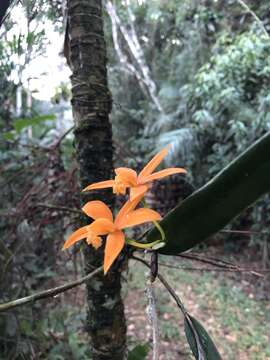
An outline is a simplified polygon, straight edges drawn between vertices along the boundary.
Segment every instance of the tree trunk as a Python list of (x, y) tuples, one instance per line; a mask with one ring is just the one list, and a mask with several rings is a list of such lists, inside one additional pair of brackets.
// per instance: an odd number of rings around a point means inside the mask
[(0, 26), (1, 26), (4, 20), (7, 13), (8, 9), (11, 4), (11, 0), (1, 0), (0, 11)]
[[(109, 120), (109, 115), (111, 108), (111, 98), (107, 83), (106, 60), (106, 48), (103, 31), (102, 8), (102, 0), (68, 0), (68, 29), (71, 68), (73, 73), (71, 77), (72, 85), (72, 102), (75, 125), (75, 145), (80, 172), (80, 180), (82, 188), (90, 183), (112, 178), (112, 152), (113, 154), (111, 127)], [(120, 295), (121, 287), (120, 279), (121, 273), (119, 261), (106, 276), (101, 275), (87, 284), (87, 291), (89, 312), (87, 328), (90, 335), (92, 356), (94, 360), (120, 360), (125, 358), (126, 344), (126, 329), (123, 303)], [(86, 272), (91, 271), (103, 262), (103, 249), (96, 251), (92, 247), (85, 245), (85, 266)], [(100, 199), (109, 205), (113, 205), (113, 197), (110, 190), (82, 194), (83, 203), (91, 199)]]

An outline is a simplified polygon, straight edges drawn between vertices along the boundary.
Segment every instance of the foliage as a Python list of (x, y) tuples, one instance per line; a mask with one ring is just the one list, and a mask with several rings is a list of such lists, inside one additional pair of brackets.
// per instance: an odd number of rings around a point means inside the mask
[[(199, 69), (192, 84), (186, 85), (182, 90), (186, 97), (189, 110), (189, 121), (194, 124), (199, 144), (201, 150), (192, 166), (193, 175), (197, 183), (202, 184), (205, 180), (214, 175), (230, 162), (231, 160), (270, 128), (269, 107), (269, 95), (268, 90), (270, 82), (269, 69), (270, 39), (264, 35), (252, 30), (232, 38), (230, 35), (222, 35), (213, 50), (214, 54), (208, 63)], [(266, 216), (262, 223), (262, 217), (267, 201), (264, 206), (258, 205), (251, 214), (251, 222), (260, 230), (269, 223), (270, 217)], [(198, 161), (201, 167), (197, 166)]]
[[(48, 203), (73, 207), (79, 200), (73, 196), (76, 192), (69, 190), (71, 185), (76, 187), (75, 179), (71, 179), (71, 172), (64, 169), (58, 149), (54, 150), (42, 149), (35, 145), (28, 147), (9, 141), (6, 145), (12, 144), (11, 149), (1, 153), (1, 162), (3, 171), (0, 178), (1, 186), (1, 212), (0, 231), (2, 240), (0, 244), (1, 250), (0, 255), (1, 285), (1, 302), (19, 296), (27, 295), (32, 290), (53, 279), (56, 273), (56, 255), (60, 246), (61, 236), (55, 237), (54, 230), (61, 234), (63, 228), (67, 227), (72, 219), (56, 209), (50, 209), (39, 207), (37, 203)], [(34, 331), (35, 327), (41, 320), (42, 309), (37, 306), (32, 306), (32, 315), (27, 308), (20, 312), (9, 313), (9, 317), (1, 315), (1, 333), (6, 335), (7, 341), (0, 350), (1, 357), (7, 358), (16, 348), (10, 340), (20, 338), (20, 345), (17, 351), (27, 357), (33, 349), (29, 345), (29, 336), (22, 324), (24, 318), (24, 323), (34, 321), (33, 325), (29, 331)], [(32, 344), (34, 348), (39, 347), (39, 340), (33, 339)], [(40, 123), (40, 129), (45, 127)]]
[(270, 64), (269, 60), (270, 48), (270, 38), (252, 31), (240, 35), (233, 39), (228, 35), (221, 36), (213, 50), (215, 54), (210, 59), (196, 74), (194, 83), (186, 86), (182, 89), (185, 94), (190, 111), (189, 116), (196, 126), (200, 142), (206, 144), (213, 143), (212, 148), (208, 154), (204, 152), (201, 161), (205, 158), (204, 162), (208, 168), (208, 174), (203, 174), (204, 179), (211, 176), (219, 171), (230, 161), (256, 139), (269, 129), (269, 96), (268, 91), (270, 80)]
[[(150, 157), (153, 152), (171, 142), (172, 149), (166, 165), (183, 166), (189, 170), (189, 179), (196, 187), (200, 187), (269, 129), (269, 60), (270, 40), (251, 14), (236, 1), (210, 1), (204, 2), (189, 1), (143, 2), (139, 4), (133, 2), (128, 6), (117, 3), (117, 10), (123, 26), (129, 22), (128, 10), (132, 12), (137, 36), (146, 61), (151, 71), (151, 76), (156, 85), (156, 93), (164, 111), (160, 113), (153, 105), (150, 98), (143, 93), (135, 77), (123, 71), (123, 66), (119, 66), (117, 52), (110, 51), (111, 67), (110, 74), (110, 85), (115, 103), (112, 119), (116, 146), (116, 162), (121, 159), (132, 165), (135, 160)], [(270, 218), (264, 214), (269, 200), (265, 200), (242, 216), (239, 221), (232, 224), (237, 228), (247, 227), (262, 231), (263, 227), (269, 225)], [(259, 16), (265, 28), (269, 29), (268, 6), (266, 1), (258, 2), (246, 1), (247, 6)], [(119, 33), (119, 44), (129, 60), (133, 64), (128, 48)], [(124, 152), (119, 145), (124, 141), (130, 151)]]
[[(220, 355), (216, 347), (211, 338), (206, 331), (199, 321), (194, 318), (190, 316), (186, 318), (184, 323), (186, 336), (194, 356), (198, 360), (205, 357), (206, 360), (217, 360), (221, 359)], [(194, 329), (197, 333), (195, 335)]]
[[(3, 134), (3, 138), (6, 140), (15, 140), (17, 135), (21, 134), (24, 129), (28, 129), (32, 127), (35, 127), (41, 123), (45, 122), (48, 120), (55, 120), (56, 116), (53, 114), (49, 114), (47, 115), (43, 115), (37, 116), (30, 118), (20, 119), (16, 119), (15, 123), (14, 124), (14, 130), (12, 130)], [(46, 125), (43, 127), (43, 131)]]
[[(149, 157), (156, 145), (156, 141), (152, 141), (154, 136), (167, 129), (174, 123), (178, 113), (176, 105), (179, 101), (179, 86), (189, 80), (196, 68), (202, 65), (207, 53), (208, 46), (201, 42), (201, 34), (205, 31), (199, 15), (194, 21), (197, 13), (205, 12), (205, 6), (198, 5), (196, 1), (178, 1), (158, 2), (150, 1), (138, 6), (134, 3), (130, 6), (135, 19), (135, 27), (142, 51), (151, 71), (150, 75), (154, 81), (157, 88), (157, 95), (165, 111), (165, 114), (159, 112), (151, 101), (140, 88), (135, 78), (119, 66), (119, 60), (113, 50), (110, 51), (111, 65), (109, 72), (110, 86), (112, 90), (115, 107), (112, 115), (112, 119), (116, 148), (129, 163), (135, 157), (140, 159)], [(123, 25), (129, 24), (128, 10), (126, 6), (118, 4), (117, 9)], [(124, 154), (117, 145), (125, 140), (132, 154)], [(127, 46), (123, 44), (123, 49), (129, 60), (130, 56)], [(128, 90), (132, 87), (132, 93)]]
[(134, 347), (131, 351), (129, 351), (127, 360), (141, 360), (146, 359), (146, 357), (148, 353), (148, 344), (141, 344), (143, 345), (138, 345)]
[[(52, 231), (56, 231), (60, 234), (72, 221), (72, 217), (65, 217), (66, 213), (37, 206), (38, 202), (50, 202), (55, 205), (76, 206), (78, 199), (72, 195), (77, 192), (68, 190), (77, 184), (73, 169), (66, 170), (63, 161), (71, 163), (73, 158), (72, 144), (64, 139), (66, 153), (62, 154), (61, 142), (55, 147), (59, 134), (58, 125), (59, 115), (42, 113), (40, 102), (32, 99), (30, 108), (27, 102), (29, 94), (28, 84), (31, 59), (43, 53), (47, 42), (44, 27), (45, 17), (43, 10), (47, 9), (46, 1), (23, 1), (17, 8), (21, 8), (22, 23), (28, 22), (28, 31), (24, 33), (18, 24), (16, 17), (11, 16), (1, 28), (0, 55), (0, 154), (1, 172), (0, 177), (1, 189), (0, 232), (1, 236), (0, 249), (0, 294), (1, 302), (14, 297), (27, 295), (30, 291), (53, 279), (56, 268), (56, 256), (61, 238), (56, 239)], [(0, 316), (0, 332), (3, 337), (0, 342), (0, 358), (30, 358), (37, 348), (45, 352), (47, 344), (51, 342), (50, 335), (46, 336), (42, 332), (45, 319), (50, 317), (42, 307), (36, 305), (29, 309), (25, 308), (22, 312), (13, 311)], [(17, 92), (21, 85), (22, 101), (19, 117), (16, 113)], [(79, 341), (74, 340), (79, 346)]]

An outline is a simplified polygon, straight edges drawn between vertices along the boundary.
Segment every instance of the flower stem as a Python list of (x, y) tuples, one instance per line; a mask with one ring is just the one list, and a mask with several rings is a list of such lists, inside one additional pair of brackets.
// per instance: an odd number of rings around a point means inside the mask
[[(153, 221), (154, 224), (156, 228), (157, 228), (161, 235), (161, 241), (165, 241), (166, 236), (165, 235), (164, 231), (160, 225), (157, 221)], [(147, 204), (145, 200), (145, 198), (143, 198), (142, 201), (145, 208), (148, 208)]]
[(145, 249), (150, 249), (154, 246), (161, 243), (161, 241), (159, 240), (153, 241), (155, 242), (147, 243), (140, 243), (134, 240), (128, 239), (126, 241), (127, 244), (140, 248)]

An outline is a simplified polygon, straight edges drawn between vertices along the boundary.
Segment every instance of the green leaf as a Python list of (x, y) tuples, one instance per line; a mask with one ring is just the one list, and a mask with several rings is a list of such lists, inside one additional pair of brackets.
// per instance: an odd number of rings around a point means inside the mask
[[(158, 250), (159, 253), (171, 255), (177, 254), (186, 251), (209, 237), (220, 230), (246, 208), (251, 205), (264, 194), (270, 191), (270, 131), (232, 162), (204, 186), (198, 190), (185, 200), (165, 217), (160, 223), (166, 237), (166, 245)], [(159, 232), (154, 228), (146, 235), (147, 242), (152, 242), (159, 238)]]
[(147, 353), (148, 355), (149, 347), (147, 343), (144, 344), (142, 344), (138, 345), (131, 350), (128, 354), (128, 360), (142, 360), (146, 359)]
[(43, 115), (35, 117), (29, 118), (19, 119), (15, 122), (14, 127), (17, 133), (19, 133), (25, 128), (31, 126), (33, 126), (48, 120), (55, 120), (56, 118), (57, 117), (53, 114), (46, 114), (48, 115)]
[(12, 141), (15, 140), (16, 135), (15, 135), (14, 131), (11, 131), (3, 133), (3, 138), (8, 141)]
[(190, 315), (186, 315), (184, 322), (185, 333), (190, 347), (196, 360), (220, 360), (222, 359), (213, 341), (209, 335), (200, 322)]

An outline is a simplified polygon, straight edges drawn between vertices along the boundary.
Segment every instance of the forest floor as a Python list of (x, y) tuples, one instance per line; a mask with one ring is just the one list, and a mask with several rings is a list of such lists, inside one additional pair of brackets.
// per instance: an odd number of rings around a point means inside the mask
[[(262, 276), (244, 272), (231, 272), (213, 271), (214, 267), (209, 265), (180, 258), (159, 256), (159, 271), (173, 288), (181, 299), (189, 313), (201, 322), (213, 339), (224, 360), (266, 360), (270, 358), (270, 273), (262, 272), (262, 254), (254, 248), (241, 244), (238, 252), (229, 252), (229, 247), (224, 245), (203, 247), (195, 252), (201, 256), (229, 261), (243, 268), (256, 269)], [(87, 336), (85, 330), (86, 315), (85, 302), (85, 290), (83, 286), (64, 293), (51, 302), (48, 309), (46, 321), (39, 322), (42, 334), (47, 337), (44, 341), (46, 357), (39, 358), (49, 360), (89, 360)], [(152, 339), (151, 328), (146, 316), (147, 300), (145, 292), (147, 269), (144, 265), (131, 259), (128, 273), (124, 273), (123, 291), (126, 313), (129, 351), (137, 346), (147, 344), (149, 351), (147, 356), (131, 357), (137, 360), (150, 360)], [(185, 337), (183, 322), (183, 317), (173, 300), (160, 282), (156, 280), (154, 284), (158, 314), (160, 334), (160, 360), (189, 360), (193, 359)], [(74, 268), (70, 262), (68, 273), (74, 278)], [(170, 264), (181, 268), (167, 268), (160, 263)], [(75, 261), (78, 273), (80, 273), (80, 261)]]
[[(205, 269), (200, 271), (196, 270), (175, 269), (162, 266), (159, 267), (160, 272), (175, 290), (192, 316), (199, 320), (204, 326), (213, 339), (223, 358), (227, 360), (265, 360), (270, 358), (270, 275), (258, 276), (249, 273), (239, 272), (208, 271), (211, 266), (197, 262), (183, 259), (160, 256), (159, 262), (185, 268)], [(193, 359), (186, 341), (182, 316), (175, 303), (161, 283), (157, 279), (155, 286), (160, 332), (160, 360)], [(147, 301), (145, 293), (146, 281), (146, 267), (138, 262), (132, 261), (128, 277), (128, 282), (124, 290), (128, 328), (128, 337), (130, 345), (151, 343), (151, 328), (147, 320), (146, 311)], [(211, 247), (199, 253), (206, 257), (222, 258), (244, 268), (262, 269), (262, 260), (255, 250), (249, 248), (234, 255), (224, 254), (224, 247)], [(150, 350), (147, 359), (152, 359)]]

